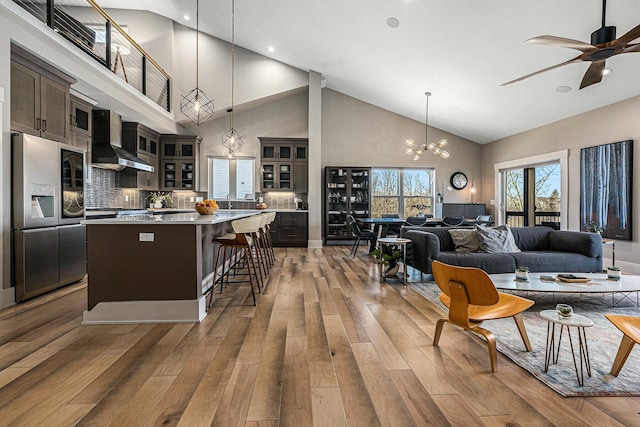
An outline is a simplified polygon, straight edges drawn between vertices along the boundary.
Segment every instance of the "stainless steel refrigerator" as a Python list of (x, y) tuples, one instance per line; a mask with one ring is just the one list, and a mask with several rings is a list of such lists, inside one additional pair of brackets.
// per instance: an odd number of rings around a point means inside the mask
[(17, 303), (81, 279), (86, 275), (86, 228), (80, 223), (84, 218), (84, 152), (72, 146), (26, 134), (13, 134), (12, 139), (12, 151), (13, 187), (12, 195), (13, 217), (12, 223), (13, 247), (13, 282), (15, 286)]

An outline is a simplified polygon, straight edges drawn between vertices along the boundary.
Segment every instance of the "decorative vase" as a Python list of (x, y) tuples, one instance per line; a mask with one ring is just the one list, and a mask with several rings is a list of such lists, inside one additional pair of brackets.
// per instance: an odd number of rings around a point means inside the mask
[(442, 202), (436, 202), (434, 206), (434, 217), (437, 218), (442, 218), (443, 204)]
[(515, 271), (515, 274), (516, 280), (523, 281), (528, 281), (528, 275), (529, 273), (525, 271)]
[(153, 208), (159, 209), (163, 207), (162, 201), (157, 201), (153, 203)]

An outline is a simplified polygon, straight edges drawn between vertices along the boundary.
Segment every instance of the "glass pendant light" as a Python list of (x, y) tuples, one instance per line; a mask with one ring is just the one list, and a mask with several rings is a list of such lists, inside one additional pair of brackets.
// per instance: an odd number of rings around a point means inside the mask
[(428, 105), (431, 94), (430, 92), (425, 92), (426, 100), (425, 136), (425, 143), (420, 145), (416, 144), (414, 140), (408, 138), (405, 142), (407, 149), (407, 154), (412, 155), (414, 160), (419, 160), (426, 151), (431, 151), (434, 155), (438, 155), (442, 158), (447, 159), (450, 157), (450, 153), (442, 148), (448, 144), (448, 142), (445, 138), (436, 143), (432, 142), (428, 143)]
[(227, 156), (231, 158), (244, 145), (243, 135), (238, 132), (234, 127), (234, 94), (235, 72), (235, 0), (232, 0), (232, 23), (231, 28), (232, 32), (231, 39), (231, 98), (230, 119), (231, 124), (230, 128), (222, 137), (222, 144), (227, 150)]

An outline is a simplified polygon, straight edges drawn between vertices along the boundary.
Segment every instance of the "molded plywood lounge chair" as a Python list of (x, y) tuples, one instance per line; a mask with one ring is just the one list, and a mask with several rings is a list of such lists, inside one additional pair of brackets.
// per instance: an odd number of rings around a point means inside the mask
[(611, 369), (610, 375), (617, 376), (625, 363), (635, 344), (640, 342), (640, 317), (608, 314), (605, 317), (610, 321), (624, 334), (621, 341), (619, 348)]
[(432, 266), (435, 281), (442, 292), (440, 299), (449, 309), (448, 317), (437, 320), (434, 338), (434, 346), (438, 345), (443, 326), (447, 322), (483, 336), (487, 342), (492, 372), (497, 372), (497, 356), (495, 336), (488, 330), (480, 327), (483, 322), (488, 320), (513, 317), (527, 351), (532, 351), (521, 313), (533, 305), (533, 301), (510, 294), (498, 292), (486, 272), (477, 268), (452, 266), (438, 261), (433, 261)]

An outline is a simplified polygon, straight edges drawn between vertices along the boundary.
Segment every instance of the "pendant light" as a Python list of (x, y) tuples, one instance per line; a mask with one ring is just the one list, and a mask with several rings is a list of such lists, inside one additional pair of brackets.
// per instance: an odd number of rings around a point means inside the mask
[(438, 155), (442, 158), (446, 159), (450, 157), (450, 153), (442, 148), (448, 144), (448, 142), (445, 138), (436, 143), (432, 142), (428, 143), (428, 105), (431, 94), (430, 92), (425, 92), (426, 98), (426, 108), (425, 131), (425, 142), (421, 145), (417, 145), (414, 140), (408, 138), (405, 142), (407, 147), (407, 154), (413, 155), (413, 160), (419, 160), (426, 151), (431, 151), (434, 155)]
[(213, 117), (215, 111), (214, 100), (199, 88), (199, 0), (196, 0), (196, 88), (181, 95), (180, 107), (180, 111), (198, 126), (205, 121)]
[(238, 132), (234, 127), (234, 94), (235, 72), (235, 0), (232, 0), (232, 9), (231, 13), (232, 19), (231, 32), (232, 30), (231, 39), (231, 107), (229, 111), (230, 113), (230, 128), (222, 137), (222, 144), (227, 150), (227, 155), (230, 159), (244, 145), (243, 135)]

